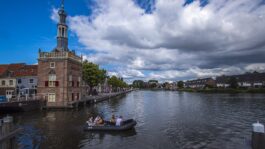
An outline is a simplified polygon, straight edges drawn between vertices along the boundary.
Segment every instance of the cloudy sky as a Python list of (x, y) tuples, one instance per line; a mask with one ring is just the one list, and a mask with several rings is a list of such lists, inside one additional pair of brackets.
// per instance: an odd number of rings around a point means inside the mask
[[(71, 36), (69, 40), (70, 47), (85, 55), (85, 58), (100, 65), (103, 68), (107, 69), (111, 74), (115, 74), (123, 77), (128, 81), (136, 79), (157, 79), (161, 81), (173, 81), (212, 76), (216, 76), (224, 74), (237, 74), (257, 70), (255, 71), (265, 72), (265, 0), (204, 0), (198, 1), (186, 0), (87, 0), (74, 9), (82, 7), (82, 11), (73, 11), (75, 3), (68, 5), (66, 0), (66, 10), (68, 13), (68, 22)], [(49, 5), (49, 18), (53, 25), (57, 23), (57, 10), (59, 3), (51, 1)], [(49, 43), (50, 39), (46, 39), (45, 43)], [(46, 44), (43, 48), (50, 48)]]

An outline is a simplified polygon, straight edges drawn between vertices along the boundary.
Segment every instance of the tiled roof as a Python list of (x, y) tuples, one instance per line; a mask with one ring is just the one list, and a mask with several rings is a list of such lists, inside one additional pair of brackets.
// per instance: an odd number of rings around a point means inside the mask
[(205, 84), (207, 81), (212, 80), (214, 79), (211, 78), (204, 78), (204, 79), (190, 80), (189, 80), (185, 82), (184, 81), (185, 85), (192, 85), (201, 84)]
[(15, 64), (6, 64), (0, 65), (0, 77), (13, 77), (30, 76), (37, 76), (38, 65), (27, 65), (24, 63), (19, 63)]
[(14, 77), (29, 76), (37, 76), (38, 69), (38, 65), (25, 65), (25, 66), (21, 68), (16, 71), (15, 70), (13, 75)]
[(8, 65), (0, 65), (0, 76), (1, 76), (7, 71), (8, 67)]
[(15, 71), (27, 65), (24, 63), (17, 63), (15, 64), (9, 64), (8, 66), (8, 70), (12, 72), (13, 71)]

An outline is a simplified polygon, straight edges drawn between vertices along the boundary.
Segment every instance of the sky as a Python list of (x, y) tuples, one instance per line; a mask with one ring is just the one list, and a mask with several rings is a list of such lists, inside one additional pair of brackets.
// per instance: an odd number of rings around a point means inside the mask
[[(137, 79), (147, 80), (152, 79), (156, 79), (162, 82), (167, 81), (174, 81), (208, 77), (213, 77), (223, 75), (229, 75), (255, 71), (264, 72), (265, 68), (265, 0), (144, 0), (65, 0), (65, 9), (68, 15), (67, 20), (69, 27), (69, 48), (85, 56), (83, 57), (89, 61), (99, 64), (101, 68), (107, 69), (110, 75), (117, 75), (124, 78), (127, 82)], [(13, 63), (24, 62), (30, 64), (37, 64), (37, 59), (38, 49), (40, 48), (45, 51), (51, 51), (56, 45), (56, 24), (58, 20), (57, 10), (60, 6), (60, 0), (10, 0), (6, 1), (0, 1), (0, 63)]]

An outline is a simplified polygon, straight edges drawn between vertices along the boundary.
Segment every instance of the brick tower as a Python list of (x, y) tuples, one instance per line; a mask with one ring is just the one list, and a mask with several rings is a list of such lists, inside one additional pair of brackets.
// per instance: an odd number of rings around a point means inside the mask
[(82, 56), (76, 55), (74, 51), (69, 50), (68, 45), (68, 27), (66, 23), (66, 19), (67, 15), (64, 9), (64, 5), (63, 0), (61, 6), (58, 12), (59, 16), (59, 22), (57, 25), (57, 46), (50, 52), (44, 52), (39, 49), (38, 64), (38, 88), (37, 92), (39, 97), (47, 101), (47, 107), (52, 107), (56, 108), (67, 107), (71, 101), (80, 100), (81, 96), (82, 97), (81, 93), (82, 87), (81, 89), (82, 79)]

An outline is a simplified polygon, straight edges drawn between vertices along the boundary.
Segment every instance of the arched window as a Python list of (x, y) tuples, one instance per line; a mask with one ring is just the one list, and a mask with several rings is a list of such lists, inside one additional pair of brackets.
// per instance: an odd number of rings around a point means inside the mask
[(62, 29), (62, 37), (64, 37), (64, 36), (65, 31), (63, 27)]
[(60, 36), (62, 31), (61, 28), (62, 27), (59, 27), (59, 31), (58, 36)]

